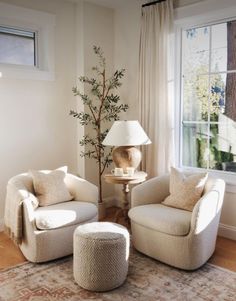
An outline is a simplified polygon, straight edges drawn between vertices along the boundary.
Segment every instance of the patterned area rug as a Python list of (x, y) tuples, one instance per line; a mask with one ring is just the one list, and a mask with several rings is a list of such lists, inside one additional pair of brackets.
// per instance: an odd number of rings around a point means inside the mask
[(204, 300), (236, 301), (236, 273), (208, 264), (196, 271), (192, 272), (187, 272), (172, 268), (159, 262), (149, 258), (135, 251), (131, 251), (129, 272), (127, 280), (121, 287), (109, 292), (101, 293), (94, 293), (82, 289), (74, 282), (72, 268), (72, 256), (44, 264), (36, 264), (28, 263), (2, 271), (0, 274), (0, 301), (59, 301), (65, 300), (72, 301), (84, 300), (115, 301), (158, 301), (172, 300), (179, 301), (189, 300), (193, 301)]

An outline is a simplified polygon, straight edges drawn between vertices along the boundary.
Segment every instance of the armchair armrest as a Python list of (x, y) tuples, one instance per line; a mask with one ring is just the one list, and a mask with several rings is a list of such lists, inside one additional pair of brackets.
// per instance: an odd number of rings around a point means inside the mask
[(37, 230), (35, 223), (35, 216), (34, 212), (35, 210), (38, 206), (38, 200), (34, 195), (30, 193), (28, 197), (23, 200), (24, 218), (24, 222), (25, 224), (29, 223), (31, 226), (33, 230)]
[(162, 202), (169, 194), (169, 175), (163, 175), (165, 176), (156, 177), (149, 180), (133, 188), (131, 194), (131, 208), (134, 207), (142, 205), (153, 204)]
[(216, 217), (220, 218), (221, 211), (223, 202), (225, 187), (225, 183), (222, 179), (219, 179), (215, 180), (212, 186), (201, 198), (194, 207), (191, 220), (191, 232), (194, 232), (194, 234), (198, 234), (202, 232), (205, 228), (213, 222)]
[(71, 174), (67, 174), (65, 180), (65, 182), (70, 192), (75, 199), (74, 200), (94, 203), (96, 206), (98, 203), (98, 187), (84, 179), (78, 177)]
[(23, 205), (26, 209), (28, 214), (29, 219), (32, 220), (34, 219), (34, 212), (37, 207), (38, 209), (39, 204), (38, 199), (31, 193), (29, 193), (28, 197), (23, 200)]
[[(6, 231), (9, 235), (16, 243), (20, 243), (22, 239), (23, 227), (23, 207), (26, 202), (30, 207), (32, 213), (38, 206), (38, 201), (36, 197), (30, 192), (26, 188), (21, 182), (14, 179), (10, 180), (7, 186), (7, 192), (5, 206), (4, 222)], [(26, 213), (28, 217), (28, 212), (26, 212)]]

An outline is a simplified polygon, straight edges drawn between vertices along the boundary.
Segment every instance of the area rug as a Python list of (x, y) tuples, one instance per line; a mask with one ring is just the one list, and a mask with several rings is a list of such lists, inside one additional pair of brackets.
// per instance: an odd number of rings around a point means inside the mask
[(0, 301), (62, 301), (66, 300), (71, 301), (87, 300), (110, 301), (158, 301), (172, 300), (179, 301), (218, 300), (223, 301), (236, 301), (236, 273), (208, 264), (196, 271), (192, 272), (187, 272), (170, 267), (143, 255), (136, 251), (131, 250), (129, 272), (126, 282), (120, 287), (114, 290), (103, 293), (95, 293), (87, 291), (79, 287), (74, 281), (72, 267), (72, 256), (57, 260), (50, 263), (39, 264), (27, 263), (5, 270), (0, 273)]

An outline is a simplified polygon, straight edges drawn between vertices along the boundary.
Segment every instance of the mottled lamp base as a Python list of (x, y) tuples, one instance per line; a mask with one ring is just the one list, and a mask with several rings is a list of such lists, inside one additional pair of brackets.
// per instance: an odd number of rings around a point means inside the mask
[(124, 172), (126, 172), (126, 168), (129, 167), (134, 167), (136, 170), (139, 165), (141, 161), (142, 156), (140, 150), (133, 146), (122, 146), (114, 148), (112, 155), (113, 159), (113, 161), (116, 167), (123, 168)]

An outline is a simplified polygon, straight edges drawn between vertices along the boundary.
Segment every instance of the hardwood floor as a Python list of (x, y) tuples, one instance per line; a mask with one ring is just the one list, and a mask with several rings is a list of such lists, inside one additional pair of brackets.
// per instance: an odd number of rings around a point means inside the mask
[(2, 268), (6, 268), (12, 266), (13, 266), (26, 261), (25, 257), (23, 255), (20, 250), (18, 246), (14, 244), (12, 240), (3, 232), (0, 232), (0, 269)]
[[(210, 259), (209, 262), (213, 264), (236, 272), (236, 241), (230, 240), (222, 237), (218, 237), (217, 240), (215, 253), (213, 255)], [(10, 239), (4, 232), (0, 232), (0, 269), (10, 267), (22, 263), (26, 261), (20, 250)], [(107, 209), (107, 215), (104, 221), (114, 221), (114, 217), (117, 210), (117, 208), (114, 207)], [(120, 223), (125, 225), (124, 221), (121, 220)]]
[(217, 239), (215, 252), (214, 253), (212, 257), (210, 258), (209, 262), (213, 264), (236, 272), (236, 241), (234, 240), (227, 239), (223, 237), (218, 237)]

